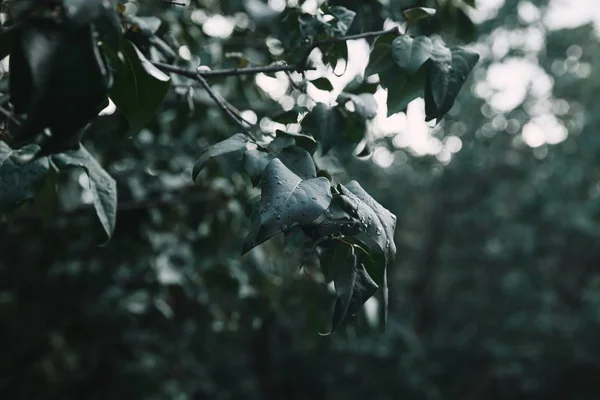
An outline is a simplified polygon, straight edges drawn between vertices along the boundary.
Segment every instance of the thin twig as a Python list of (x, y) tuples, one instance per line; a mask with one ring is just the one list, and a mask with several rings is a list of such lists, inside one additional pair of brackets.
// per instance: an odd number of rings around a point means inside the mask
[(21, 127), (22, 125), (21, 121), (17, 119), (13, 113), (3, 107), (0, 107), (0, 113), (16, 125), (16, 126)]
[(400, 28), (396, 26), (390, 29), (378, 31), (369, 32), (341, 37), (320, 40), (315, 42), (313, 48), (323, 45), (330, 44), (352, 40), (362, 39), (376, 37), (389, 34), (401, 35), (402, 34), (399, 29)]
[(248, 75), (262, 73), (270, 73), (282, 71), (313, 70), (316, 68), (310, 67), (302, 67), (295, 65), (272, 65), (260, 67), (236, 68), (200, 71), (192, 70), (176, 67), (171, 65), (158, 62), (152, 62), (155, 66), (164, 71), (178, 74), (179, 75), (194, 79), (199, 75), (206, 78)]
[(258, 145), (258, 140), (250, 130), (244, 125), (243, 121), (238, 118), (230, 109), (227, 105), (223, 98), (214, 91), (203, 76), (197, 73), (195, 79), (200, 83), (210, 96), (224, 112), (240, 126), (246, 135), (256, 142)]

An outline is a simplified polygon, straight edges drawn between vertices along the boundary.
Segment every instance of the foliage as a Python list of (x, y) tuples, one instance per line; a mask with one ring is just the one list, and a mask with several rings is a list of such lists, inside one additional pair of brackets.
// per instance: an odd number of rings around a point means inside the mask
[[(0, 48), (5, 73), (0, 77), (0, 210), (0, 319), (3, 334), (0, 391), (1, 398), (217, 398), (381, 398), (435, 399), (594, 398), (600, 369), (598, 344), (597, 202), (599, 174), (594, 161), (600, 145), (596, 133), (596, 80), (584, 72), (600, 55), (591, 27), (554, 31), (545, 25), (545, 2), (508, 0), (503, 2), (422, 0), (241, 1), (188, 1), (184, 6), (161, 1), (4, 0)], [(505, 68), (514, 64), (535, 66), (529, 82)]]

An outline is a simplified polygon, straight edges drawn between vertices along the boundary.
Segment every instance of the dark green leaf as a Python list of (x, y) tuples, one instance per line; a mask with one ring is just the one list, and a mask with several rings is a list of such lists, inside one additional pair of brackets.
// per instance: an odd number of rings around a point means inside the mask
[(432, 43), (430, 38), (425, 36), (421, 36), (414, 39), (406, 35), (395, 38), (392, 44), (392, 55), (398, 66), (404, 71), (410, 74), (416, 73), (419, 69), (429, 58), (432, 52)]
[(97, 115), (105, 101), (110, 77), (98, 48), (90, 26), (75, 28), (49, 20), (26, 21), (16, 36), (10, 59), (11, 78), (9, 82), (11, 99), (17, 113), (25, 113), (27, 117), (17, 136), (22, 140), (27, 140), (38, 134), (45, 128), (50, 128), (52, 137), (43, 144), (42, 154), (59, 151), (77, 144), (83, 128)]
[(303, 131), (310, 133), (316, 138), (322, 147), (322, 153), (325, 154), (336, 144), (341, 142), (345, 139), (343, 134), (345, 125), (345, 120), (343, 116), (337, 108), (331, 108), (322, 103), (318, 103), (304, 118), (302, 122), (302, 127)]
[(378, 286), (369, 275), (365, 269), (364, 265), (360, 263), (352, 248), (349, 247), (345, 257), (336, 257), (337, 265), (335, 265), (334, 283), (337, 296), (333, 314), (332, 327), (330, 333), (336, 329), (345, 321), (347, 317), (355, 315), (366, 301), (377, 291)]
[(72, 23), (79, 26), (88, 24), (100, 17), (103, 13), (111, 11), (115, 13), (115, 6), (113, 1), (99, 0), (63, 0), (64, 11), (67, 19)]
[(240, 163), (247, 147), (248, 141), (245, 135), (241, 133), (237, 133), (229, 138), (214, 145), (205, 150), (193, 167), (192, 176), (193, 180), (196, 181), (198, 175), (212, 158), (228, 154), (236, 153)]
[(363, 120), (368, 120), (373, 119), (377, 115), (377, 111), (378, 105), (373, 95), (369, 93), (362, 93), (357, 95), (349, 93), (342, 92), (338, 98), (338, 102), (344, 102), (350, 100), (354, 105), (355, 109), (355, 113)]
[(430, 19), (436, 14), (436, 10), (431, 8), (421, 7), (418, 7), (409, 9), (403, 11), (403, 15), (404, 15), (408, 22), (414, 22), (426, 19)]
[(314, 154), (316, 150), (318, 145), (316, 141), (312, 136), (300, 133), (288, 132), (280, 130), (276, 130), (277, 137), (285, 137), (290, 138), (294, 140), (296, 145), (304, 149), (310, 153), (310, 154)]
[(302, 148), (292, 145), (277, 151), (266, 151), (258, 149), (247, 151), (244, 155), (244, 167), (254, 185), (256, 185), (261, 181), (264, 171), (269, 163), (276, 158), (280, 159), (287, 168), (303, 179), (316, 178), (316, 168), (313, 160), (310, 154)]
[(356, 208), (359, 207), (357, 203), (347, 196), (339, 194), (335, 194), (332, 199), (331, 203), (326, 212), (310, 224), (311, 228), (311, 236), (315, 239), (326, 237), (336, 234), (341, 235), (354, 236), (360, 232), (360, 222), (357, 218)]
[(430, 58), (427, 64), (427, 82), (429, 89), (428, 93), (430, 93), (436, 109), (441, 108), (446, 100), (452, 65), (452, 55), (451, 51), (440, 38), (436, 37), (432, 41), (432, 50)]
[(416, 98), (424, 96), (424, 90), (426, 78), (425, 68), (421, 68), (416, 75), (409, 76), (401, 72), (395, 75), (381, 75), (381, 85), (387, 89), (388, 96), (387, 99), (388, 116), (392, 114), (405, 111), (409, 103)]
[(167, 93), (170, 85), (170, 78), (151, 63), (130, 41), (124, 40), (118, 55), (106, 50), (115, 71), (115, 80), (109, 94), (118, 109), (129, 121), (131, 132), (135, 132), (142, 128), (149, 120), (155, 116), (155, 112)]
[(365, 71), (365, 77), (375, 74), (378, 74), (389, 71), (395, 64), (392, 56), (392, 45), (394, 38), (392, 35), (379, 36), (375, 42), (369, 57), (369, 62)]
[[(440, 70), (433, 64), (428, 66), (434, 69), (427, 77), (425, 89), (426, 120), (429, 121), (435, 118), (440, 119), (451, 109), (461, 89), (467, 78), (479, 59), (479, 55), (462, 47), (455, 47), (451, 49), (451, 64), (448, 69)], [(437, 84), (445, 86), (445, 91), (438, 90)]]
[(328, 13), (329, 14), (335, 17), (335, 22), (330, 22), (330, 24), (335, 26), (334, 34), (337, 36), (344, 36), (348, 31), (357, 13), (341, 6), (334, 6), (329, 8)]
[(300, 226), (310, 223), (322, 214), (328, 207), (331, 201), (330, 184), (326, 178), (316, 178), (304, 180), (287, 168), (280, 159), (275, 159), (269, 163), (264, 172), (261, 195), (261, 202), (258, 214), (259, 218), (254, 218), (253, 225), (253, 230), (244, 244), (244, 253), (267, 240), (278, 233), (296, 226)]
[(311, 81), (311, 83), (321, 90), (329, 91), (333, 90), (333, 87), (330, 81), (326, 78), (322, 77), (315, 80)]
[(117, 190), (115, 180), (107, 173), (90, 153), (81, 144), (78, 150), (53, 155), (52, 160), (59, 169), (65, 169), (73, 167), (80, 167), (84, 169), (89, 179), (89, 185), (93, 198), (93, 203), (98, 217), (109, 239), (112, 235), (116, 223), (117, 201)]
[(38, 188), (42, 185), (49, 169), (49, 163), (47, 158), (43, 158), (30, 161), (39, 150), (39, 146), (35, 145), (30, 145), (17, 150), (13, 150), (5, 143), (0, 140), (0, 211), (4, 211), (26, 201), (33, 197)]

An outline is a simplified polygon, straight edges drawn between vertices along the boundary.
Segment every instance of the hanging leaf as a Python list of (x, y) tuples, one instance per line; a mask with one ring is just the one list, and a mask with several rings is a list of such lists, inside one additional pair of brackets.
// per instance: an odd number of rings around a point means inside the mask
[(5, 143), (0, 140), (0, 211), (6, 211), (32, 198), (37, 190), (43, 183), (49, 168), (49, 163), (47, 158), (32, 160), (36, 153), (39, 152), (39, 146), (35, 145), (29, 145), (18, 150), (13, 150)]
[(357, 217), (355, 210), (358, 205), (352, 199), (347, 196), (339, 194), (335, 194), (326, 212), (310, 224), (311, 230), (311, 235), (315, 240), (321, 238), (327, 237), (331, 235), (341, 235), (352, 236), (357, 235), (360, 231), (360, 222)]
[(429, 89), (426, 93), (430, 94), (433, 101), (432, 107), (433, 106), (437, 109), (443, 106), (444, 102), (445, 102), (449, 84), (452, 61), (452, 55), (451, 51), (440, 38), (436, 37), (432, 40), (432, 50), (430, 58), (428, 62), (427, 71), (427, 77), (426, 81)]
[(115, 79), (109, 95), (119, 111), (126, 117), (130, 125), (130, 134), (139, 131), (155, 114), (156, 110), (166, 95), (170, 86), (170, 78), (151, 63), (136, 47), (131, 41), (123, 40), (120, 51), (116, 54), (105, 47), (104, 49), (115, 71)]
[(415, 99), (424, 96), (424, 91), (426, 79), (426, 68), (422, 67), (416, 74), (410, 76), (401, 72), (394, 78), (391, 76), (384, 76), (385, 80), (381, 81), (382, 86), (387, 88), (387, 109), (388, 107), (387, 115), (389, 116), (395, 113), (406, 111), (408, 104)]
[(403, 11), (403, 14), (407, 21), (411, 23), (422, 20), (430, 19), (434, 17), (436, 13), (436, 10), (432, 8), (422, 7), (418, 7), (409, 9)]
[(275, 159), (269, 163), (264, 172), (262, 186), (260, 207), (252, 222), (253, 228), (244, 245), (243, 254), (277, 234), (292, 227), (307, 224), (313, 221), (327, 209), (331, 201), (330, 183), (327, 179), (322, 177), (304, 180), (287, 168), (280, 159)]
[(192, 173), (192, 178), (195, 182), (200, 173), (212, 158), (225, 155), (226, 154), (234, 154), (240, 163), (247, 148), (248, 141), (246, 136), (240, 132), (228, 138), (206, 149), (195, 164)]
[(362, 93), (357, 95), (350, 93), (346, 93), (342, 92), (338, 97), (338, 102), (344, 102), (350, 100), (354, 105), (355, 109), (355, 113), (363, 120), (370, 120), (376, 117), (377, 113), (378, 105), (373, 95), (369, 93)]
[(74, 167), (79, 167), (84, 169), (89, 179), (89, 188), (93, 197), (93, 203), (98, 217), (109, 239), (110, 239), (115, 228), (117, 208), (117, 190), (115, 180), (107, 173), (90, 153), (81, 144), (79, 149), (58, 154), (52, 156), (52, 160), (59, 169), (66, 169)]
[(344, 141), (344, 135), (345, 121), (344, 117), (337, 108), (331, 108), (323, 103), (317, 103), (317, 105), (306, 115), (302, 121), (302, 130), (313, 135), (322, 147), (322, 153), (325, 154), (335, 145)]
[(245, 169), (254, 185), (260, 183), (267, 165), (274, 159), (280, 159), (284, 165), (294, 173), (303, 179), (316, 178), (316, 167), (310, 154), (305, 150), (297, 146), (293, 145), (277, 151), (267, 151), (258, 149), (254, 150), (248, 150), (244, 155), (243, 163)]
[(321, 90), (329, 91), (333, 91), (333, 87), (330, 81), (326, 78), (322, 77), (312, 81), (310, 82), (316, 87)]
[(341, 6), (334, 6), (328, 8), (328, 14), (332, 15), (336, 19), (328, 24), (334, 26), (333, 33), (334, 36), (342, 36), (346, 35), (356, 15), (357, 14), (353, 11)]
[(331, 260), (337, 263), (332, 267), (335, 271), (334, 276), (334, 283), (336, 294), (336, 300), (335, 304), (331, 330), (328, 334), (332, 333), (336, 329), (345, 321), (347, 317), (355, 315), (366, 301), (376, 293), (378, 286), (368, 274), (363, 264), (359, 263), (352, 247), (346, 246), (346, 251), (343, 257), (340, 251), (336, 252), (337, 256)]
[(417, 72), (422, 65), (428, 60), (431, 55), (433, 46), (430, 38), (425, 36), (421, 36), (413, 39), (407, 35), (396, 37), (392, 43), (392, 55), (399, 68), (409, 74), (413, 74)]
[[(461, 89), (470, 73), (480, 58), (478, 54), (462, 47), (455, 47), (451, 49), (451, 63), (449, 68), (440, 69), (434, 64), (428, 66), (435, 70), (428, 74), (425, 87), (426, 120), (429, 121), (436, 118), (439, 120), (451, 109)], [(442, 85), (446, 89), (444, 91), (438, 90), (436, 84)]]
[(280, 130), (276, 130), (276, 137), (285, 137), (293, 139), (296, 145), (303, 148), (311, 154), (313, 154), (316, 150), (318, 145), (315, 139), (311, 135), (301, 134), (303, 133), (288, 132)]

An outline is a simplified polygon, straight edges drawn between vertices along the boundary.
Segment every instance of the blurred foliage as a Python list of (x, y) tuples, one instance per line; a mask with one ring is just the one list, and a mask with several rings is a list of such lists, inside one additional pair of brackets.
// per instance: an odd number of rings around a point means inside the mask
[[(113, 74), (111, 83), (117, 111), (98, 116), (85, 132), (82, 147), (75, 151), (70, 140), (51, 141), (46, 152), (64, 151), (49, 168), (46, 157), (27, 164), (22, 158), (37, 149), (33, 143), (14, 151), (2, 146), (0, 191), (35, 199), (2, 216), (0, 234), (0, 397), (8, 399), (203, 399), (273, 398), (313, 399), (595, 399), (600, 371), (600, 274), (596, 241), (600, 236), (600, 170), (594, 161), (598, 151), (597, 72), (590, 67), (600, 62), (600, 48), (594, 26), (552, 30), (544, 25), (547, 2), (507, 0), (476, 26), (468, 19), (484, 1), (336, 0), (328, 4), (357, 12), (345, 35), (383, 30), (385, 20), (406, 23), (405, 9), (425, 6), (438, 10), (433, 19), (412, 22), (411, 34), (439, 35), (454, 47), (474, 39), (481, 59), (457, 102), (426, 138), (436, 151), (426, 155), (411, 145), (410, 115), (420, 99), (388, 121), (405, 121), (386, 134), (376, 130), (377, 118), (357, 118), (370, 112), (362, 94), (377, 92), (377, 82), (367, 79), (341, 91), (331, 71), (351, 46), (326, 48), (331, 68), (320, 68), (309, 80), (293, 72), (293, 86), (285, 73), (207, 78), (212, 87), (247, 118), (257, 117), (261, 136), (293, 141), (314, 156), (318, 176), (327, 176), (336, 184), (356, 179), (376, 200), (398, 217), (395, 238), (398, 256), (389, 269), (389, 316), (384, 333), (373, 328), (381, 319), (370, 300), (354, 320), (326, 338), (316, 332), (326, 332), (336, 296), (327, 284), (336, 274), (318, 268), (314, 256), (294, 229), (274, 237), (241, 257), (254, 203), (246, 201), (259, 193), (240, 170), (239, 151), (215, 158), (209, 147), (232, 137), (239, 129), (195, 83), (171, 73), (171, 89), (161, 103), (127, 88), (115, 93), (120, 75)], [(126, 3), (123, 12), (135, 27), (124, 34), (147, 60), (216, 69), (263, 65), (285, 59), (290, 49), (278, 32), (286, 1), (192, 1), (186, 7), (150, 0)], [(62, 125), (58, 113), (98, 112), (92, 96), (73, 109), (36, 109), (44, 124), (58, 126), (78, 140), (82, 122)], [(101, 165), (118, 185), (116, 209), (111, 211), (112, 200), (93, 193), (94, 176), (103, 177)], [(532, 76), (518, 87), (506, 81), (500, 87), (493, 79), (510, 73), (506, 65), (527, 65)], [(135, 94), (159, 109), (145, 114), (119, 107), (119, 100)], [(323, 77), (329, 78), (338, 105), (311, 102), (312, 87), (330, 90)], [(13, 56), (4, 60), (0, 92), (9, 93)], [(298, 133), (298, 119), (310, 110), (300, 127), (317, 139), (320, 148), (315, 152), (313, 138)], [(111, 242), (104, 244), (112, 211), (117, 213)], [(29, 180), (8, 184), (5, 179), (23, 170)], [(22, 14), (33, 1), (9, 1)], [(111, 21), (99, 26), (109, 47)], [(360, 159), (350, 155), (357, 145), (370, 148)], [(1, 136), (14, 131), (15, 121), (5, 120)], [(63, 93), (76, 99), (80, 89), (72, 83)], [(508, 106), (503, 95), (516, 93), (523, 98)], [(191, 179), (193, 166), (206, 155), (196, 180)], [(0, 49), (4, 49), (11, 30), (0, 32)], [(332, 138), (323, 121), (344, 134)], [(95, 80), (94, 93), (104, 84), (96, 75), (82, 78)], [(163, 80), (160, 71), (149, 68), (149, 74)], [(333, 245), (327, 256), (341, 258)], [(39, 192), (31, 193), (28, 182), (35, 182)], [(295, 260), (303, 260), (303, 273), (299, 273)], [(309, 27), (319, 36), (323, 25)], [(376, 49), (379, 40), (366, 38)]]

